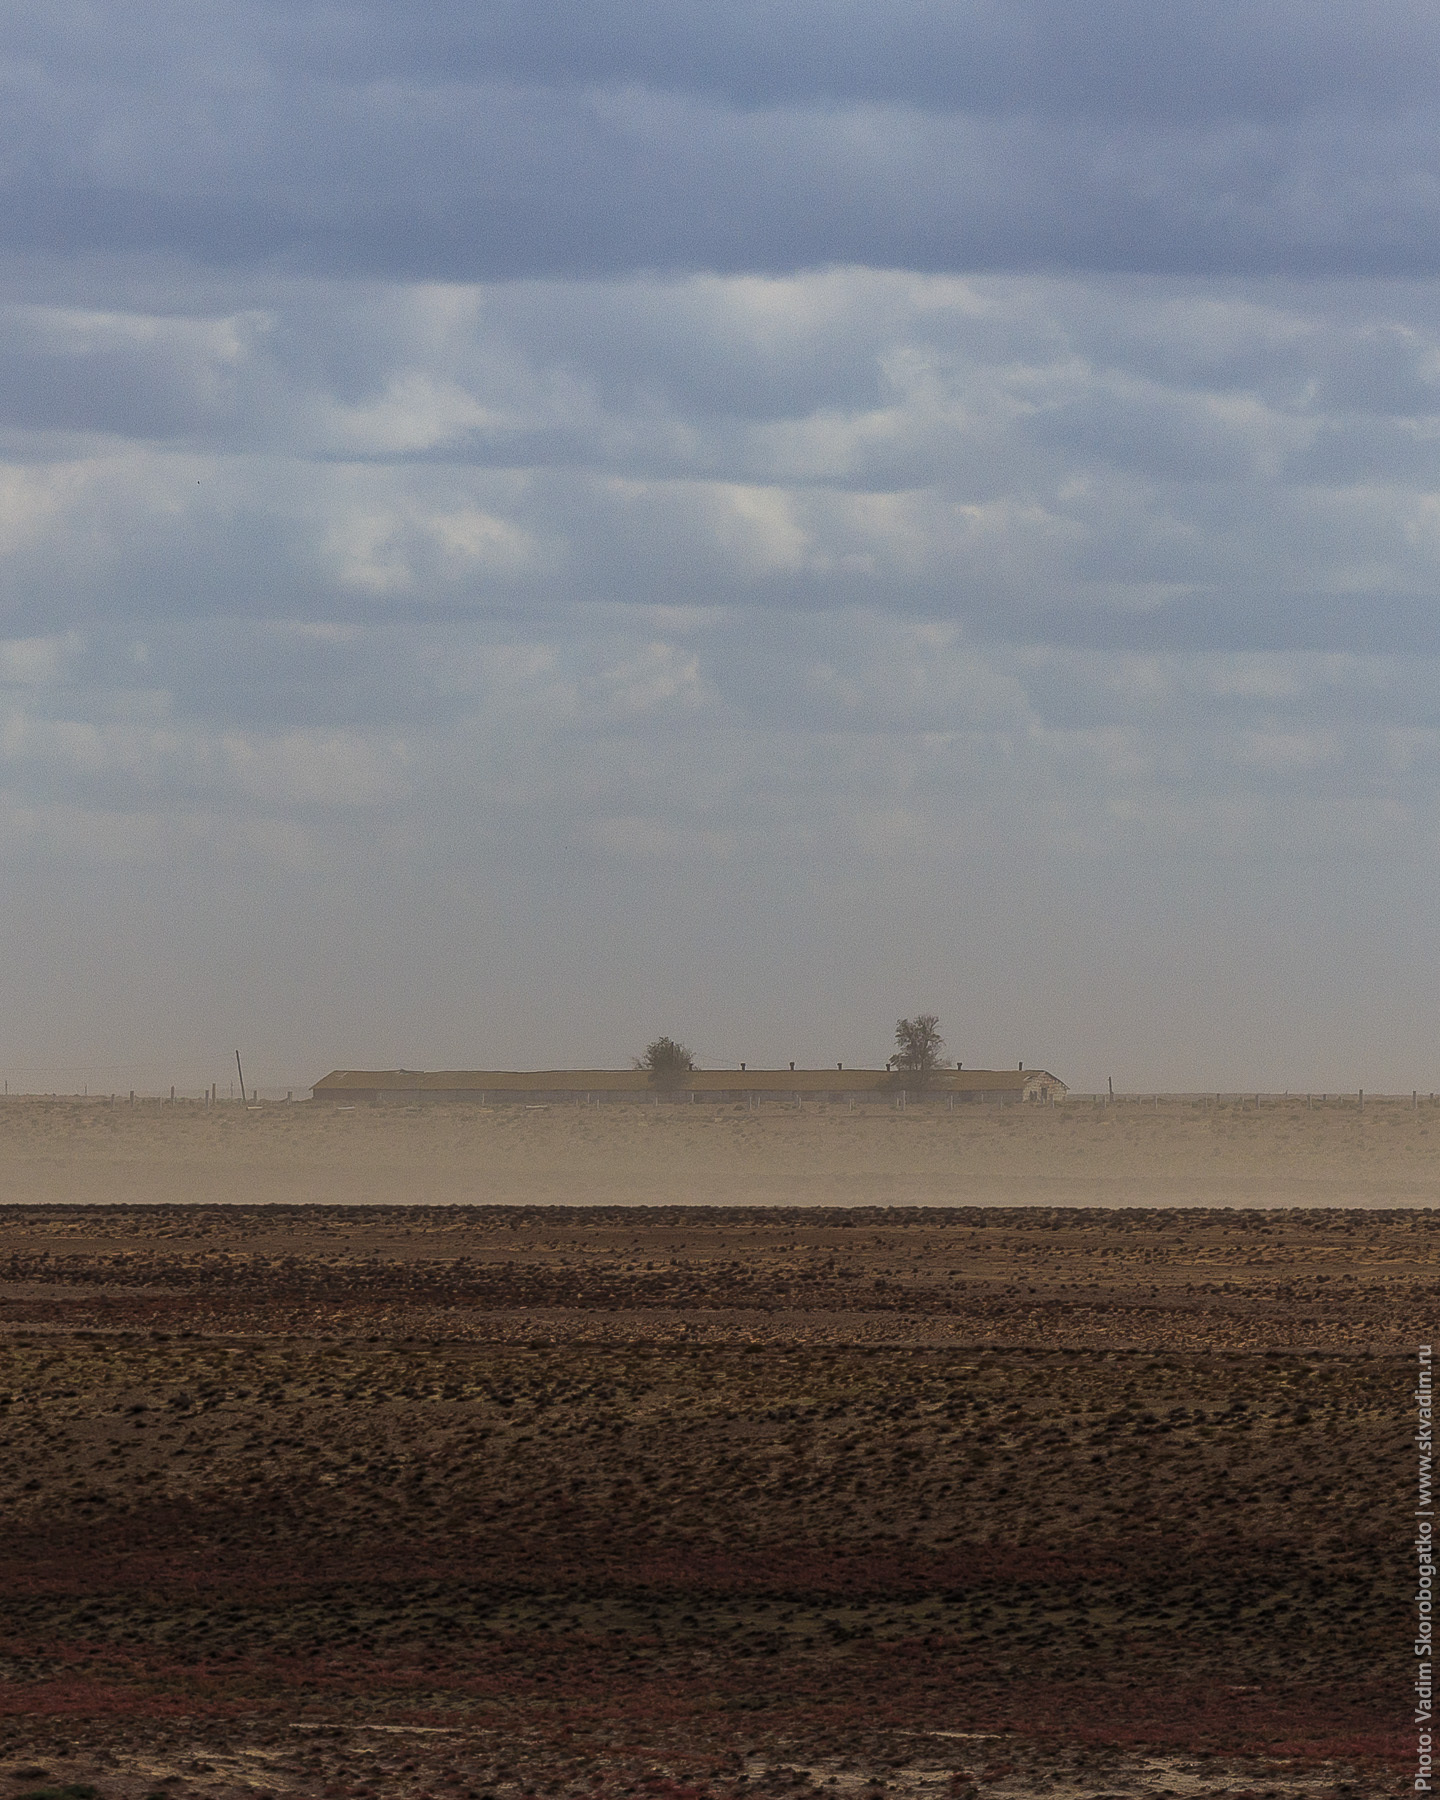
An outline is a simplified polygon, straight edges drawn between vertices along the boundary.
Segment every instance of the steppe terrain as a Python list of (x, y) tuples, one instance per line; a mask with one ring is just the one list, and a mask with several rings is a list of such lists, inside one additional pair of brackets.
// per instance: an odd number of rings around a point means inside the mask
[(811, 1789), (900, 1800), (1090, 1800), (1103, 1795), (1360, 1796), (1409, 1790), (1413, 1350), (1434, 1330), (1440, 1114), (1367, 1101), (1367, 1109), (1057, 1108), (999, 1115), (365, 1112), (13, 1102), (0, 1109), (0, 1796), (90, 1790), (101, 1796), (388, 1795), (770, 1797)]
[(1379, 1206), (1440, 1205), (1440, 1105), (1367, 1096), (1363, 1112), (1350, 1094), (1308, 1107), (1304, 1097), (1197, 1101), (1131, 1101), (1112, 1107), (1074, 1100), (1055, 1108), (868, 1109), (768, 1107), (760, 1113), (709, 1107), (323, 1107), (307, 1103), (205, 1108), (197, 1102), (0, 1101), (0, 1190), (11, 1202), (182, 1203), (756, 1205)]

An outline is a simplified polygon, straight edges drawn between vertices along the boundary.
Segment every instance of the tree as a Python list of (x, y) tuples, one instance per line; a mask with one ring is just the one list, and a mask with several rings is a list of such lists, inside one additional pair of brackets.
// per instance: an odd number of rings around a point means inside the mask
[(643, 1057), (633, 1059), (635, 1068), (648, 1070), (658, 1086), (677, 1085), (684, 1076), (695, 1068), (693, 1053), (685, 1046), (667, 1035), (661, 1035), (647, 1046)]
[(911, 1019), (898, 1020), (895, 1030), (896, 1053), (891, 1060), (891, 1066), (897, 1070), (914, 1077), (916, 1086), (923, 1086), (936, 1070), (950, 1066), (948, 1060), (941, 1055), (945, 1042), (938, 1033), (938, 1016), (926, 1013)]

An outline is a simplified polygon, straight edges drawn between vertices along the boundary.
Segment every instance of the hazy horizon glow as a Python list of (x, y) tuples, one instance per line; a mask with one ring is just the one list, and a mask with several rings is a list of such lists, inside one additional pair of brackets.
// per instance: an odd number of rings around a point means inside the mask
[(331, 1068), (620, 1065), (663, 1029), (711, 1063), (883, 1063), (898, 1014), (931, 1009), (966, 1065), (1044, 1065), (1078, 1089), (1440, 1089), (1434, 908), (1440, 837), (1440, 17), (1422, 6), (799, 0), (717, 9), (680, 0), (408, 5), (143, 2), (121, 15), (63, 3), (8, 8), (0, 43), (0, 881), (9, 933), (0, 1058), (13, 1088), (224, 1085), (236, 1042), (261, 1086), (302, 1088)]

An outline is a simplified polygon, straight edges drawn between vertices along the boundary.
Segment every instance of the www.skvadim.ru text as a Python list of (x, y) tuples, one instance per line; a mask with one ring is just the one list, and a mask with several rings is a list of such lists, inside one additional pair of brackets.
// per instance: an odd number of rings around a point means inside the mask
[(1432, 1492), (1432, 1394), (1430, 1345), (1419, 1346), (1419, 1367), (1416, 1391), (1418, 1468), (1416, 1555), (1417, 1559), (1416, 1628), (1414, 1644), (1417, 1742), (1417, 1771), (1414, 1783), (1415, 1792), (1432, 1793), (1432, 1693), (1434, 1554)]

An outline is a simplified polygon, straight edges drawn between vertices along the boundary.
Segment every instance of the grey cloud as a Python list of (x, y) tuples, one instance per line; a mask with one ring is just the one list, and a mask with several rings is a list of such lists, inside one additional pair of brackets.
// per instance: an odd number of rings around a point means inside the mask
[(1243, 479), (1257, 473), (1256, 463), (1265, 446), (1235, 422), (1216, 416), (1204, 396), (1102, 392), (1038, 411), (1025, 422), (1025, 435), (1036, 444), (1060, 453), (1070, 466), (1098, 461), (1140, 473), (1153, 482), (1187, 482)]
[[(1369, 910), (1346, 863), (1383, 864), (1386, 931), (1400, 942), (1425, 912), (1403, 866), (1440, 828), (1433, 801), (1436, 724), (1393, 725), (1394, 667), (1318, 673), (1301, 658), (1131, 658), (977, 650), (954, 634), (881, 615), (832, 615), (766, 638), (763, 619), (679, 631), (636, 612), (557, 626), (361, 634), (335, 647), (334, 686), (366, 662), (406, 684), (461, 667), (474, 705), (420, 729), (320, 732), (287, 722), (222, 731), (181, 692), (167, 720), (94, 721), (84, 678), (0, 704), (0, 882), (15, 930), (60, 973), (40, 991), (23, 977), (10, 996), (11, 1059), (77, 1061), (101, 1039), (64, 1036), (97, 1005), (119, 1035), (115, 1061), (149, 1041), (199, 1080), (214, 1035), (255, 1043), (263, 1079), (299, 1083), (335, 1061), (616, 1059), (652, 1014), (696, 1020), (710, 1056), (775, 1056), (810, 1041), (850, 1061), (872, 1054), (866, 1033), (894, 1016), (893, 989), (933, 994), (966, 1058), (1038, 1054), (1077, 1075), (1123, 1035), (1096, 995), (1157, 957), (1150, 998), (1175, 999), (1204, 943), (1278, 907), (1309, 957), (1339, 948)], [(1236, 1051), (1223, 1006), (1199, 1015), (1169, 1082)], [(745, 637), (767, 656), (772, 704), (736, 660)], [(1416, 1053), (1424, 1032), (1389, 1009), (1393, 1057)], [(1211, 947), (1203, 979), (1234, 996), (1246, 990)], [(1347, 996), (1351, 1019), (1367, 1020), (1369, 963)], [(1317, 1015), (1294, 1003), (1266, 1015), (1297, 1033)], [(1287, 897), (1296, 860), (1315, 865), (1300, 897)], [(87, 982), (71, 982), (75, 942), (84, 941)], [(1141, 881), (1146, 906), (1106, 902)], [(162, 629), (152, 634), (152, 660), (171, 667)], [(1271, 975), (1300, 966), (1277, 942)], [(1316, 1076), (1338, 1086), (1341, 1064), (1320, 1060)], [(1167, 934), (1195, 953), (1164, 958)]]
[[(805, 1030), (849, 1061), (868, 1054), (861, 1021), (924, 983), (967, 1040), (1081, 1068), (1140, 952), (1159, 960), (1160, 1011), (1217, 979), (1201, 947), (1304, 911), (1307, 953), (1412, 936), (1427, 916), (1440, 837), (1440, 625), (1433, 398), (1440, 302), (1415, 285), (946, 277), (842, 269), (803, 277), (417, 287), (196, 273), (146, 293), (146, 272), (49, 271), (42, 289), (11, 262), (0, 346), (10, 396), (0, 473), (0, 893), (39, 958), (91, 945), (88, 985), (22, 986), (6, 1028), (40, 1045), (98, 1005), (142, 1032), (179, 1019), (198, 1059), (216, 1020), (261, 1013), (285, 1080), (335, 1061), (595, 1057), (694, 1008), (718, 1054)], [(1222, 1007), (1181, 1057), (1158, 1022), (1149, 1053), (1189, 1069), (1234, 1053)], [(1325, 1022), (1317, 1001), (1289, 1001), (1297, 1043)], [(1370, 963), (1346, 993), (1357, 1018), (1376, 1008)], [(1277, 927), (1270, 967), (1305, 974)], [(1182, 978), (1165, 958), (1167, 936), (1195, 948)], [(1406, 1057), (1428, 1045), (1429, 1014), (1418, 1006)], [(155, 944), (191, 971), (182, 993)]]
[(210, 1046), (244, 1040), (285, 1086), (337, 1061), (616, 1060), (661, 1025), (697, 1034), (708, 1055), (866, 1057), (900, 1007), (936, 1004), (965, 1060), (1041, 1058), (1081, 1084), (1131, 1063), (1146, 1079), (1406, 1084), (1432, 1050), (1437, 972), (1426, 962), (1440, 837), (1440, 405), (1438, 18), (1420, 5), (854, 2), (397, 5), (144, 0), (124, 10), (22, 0), (0, 20), (0, 895), (25, 956), (9, 991), (0, 1048), (70, 1062), (81, 1040), (115, 1063), (149, 1040), (211, 1080)]
[[(134, 812), (136, 799), (195, 834), (256, 844), (263, 825), (281, 858), (342, 870), (366, 853), (351, 819), (363, 812), (370, 853), (403, 846), (420, 867), (470, 866), (496, 854), (530, 864), (570, 843), (575, 881), (589, 861), (642, 865), (658, 856), (680, 867), (719, 855), (745, 870), (769, 863), (778, 834), (792, 857), (820, 872), (857, 857), (877, 869), (913, 839), (942, 879), (1006, 792), (1016, 823), (1054, 854), (1081, 844), (1093, 855), (1167, 844), (1178, 824), (1212, 855), (1404, 844), (1407, 832), (1437, 830), (1433, 793), (1440, 743), (1435, 707), (1395, 663), (1297, 657), (1113, 658), (988, 650), (883, 617), (849, 614), (768, 638), (764, 681), (745, 676), (741, 643), (611, 630), (584, 638), (485, 631), (456, 641), (476, 706), (404, 731), (284, 726), (220, 730), (180, 708), (84, 717), (82, 690), (0, 704), (0, 770), (8, 796), (38, 817)], [(417, 648), (376, 639), (369, 657), (414, 662)], [(151, 848), (141, 836), (129, 851), (143, 860)]]
[[(815, 96), (907, 101), (966, 110), (1030, 109), (1164, 118), (1275, 113), (1318, 103), (1425, 96), (1438, 49), (1433, 17), (1413, 3), (1379, 8), (1185, 4), (1158, 11), (1134, 0), (950, 5), (937, 0), (880, 8), (850, 0), (725, 8), (649, 2), (596, 12), (574, 3), (539, 10), (512, 1), (480, 12), (455, 6), (436, 8), (422, 37), (442, 46), (443, 66), (503, 67), (533, 78), (640, 80), (658, 86), (718, 92), (747, 105)], [(398, 51), (393, 15), (380, 55), (386, 65)]]
[[(984, 640), (1247, 648), (1428, 643), (1438, 541), (1429, 497), (1440, 477), (1440, 433), (1430, 372), (1440, 356), (1440, 316), (1423, 290), (1372, 288), (1368, 312), (1345, 317), (1346, 296), (1149, 282), (1095, 284), (928, 279), (851, 271), (778, 282), (713, 280), (360, 291), (297, 281), (237, 290), (228, 314), (26, 305), (0, 316), (0, 360), (11, 378), (0, 420), (13, 464), (0, 527), (11, 630), (119, 616), (415, 622), (627, 603), (812, 613), (867, 606), (958, 621)], [(1260, 351), (1282, 343), (1286, 372), (1275, 379)], [(57, 369), (65, 371), (54, 418), (43, 407)]]
[(406, 76), (430, 82), (503, 78), (541, 85), (626, 84), (717, 95), (746, 106), (813, 99), (917, 102), (960, 110), (1014, 109), (1143, 117), (1264, 116), (1320, 105), (1392, 106), (1430, 95), (1440, 39), (1432, 11), (1412, 0), (1314, 5), (1191, 1), (1157, 10), (1137, 0), (1009, 0), (1006, 4), (908, 0), (883, 8), (862, 0), (744, 0), (720, 9), (692, 0), (626, 0), (598, 10), (574, 0), (378, 4), (370, 1), (202, 6), (142, 0), (121, 19), (77, 5), (17, 5), (8, 15), (6, 39), (13, 53), (74, 74), (145, 71), (158, 51), (181, 77), (268, 66), (357, 82)]
[(1365, 483), (1399, 483), (1423, 487), (1435, 480), (1437, 449), (1440, 438), (1428, 412), (1421, 421), (1361, 417), (1341, 423), (1328, 421), (1287, 462), (1287, 473), (1293, 481), (1339, 487)]
[(822, 5), (705, 9), (670, 3), (625, 8), (152, 8), (120, 25), (101, 13), (20, 11), (9, 21), (0, 138), (0, 237), (33, 252), (177, 255), (216, 267), (461, 280), (692, 269), (779, 271), (841, 263), (928, 269), (1078, 268), (1123, 270), (1432, 273), (1440, 255), (1440, 175), (1433, 93), (1440, 29), (1422, 8), (1154, 7)]
[[(688, 98), (496, 89), (371, 107), (364, 95), (322, 103), (278, 93), (264, 132), (239, 119), (199, 152), (161, 116), (128, 170), (109, 171), (108, 133), (76, 167), (44, 181), (14, 176), (0, 193), (0, 233), (9, 244), (36, 251), (168, 251), (221, 266), (454, 280), (691, 269), (786, 271), (843, 262), (920, 269), (1072, 268), (1170, 271), (1431, 274), (1440, 255), (1435, 118), (1425, 112), (1394, 122), (1322, 118), (1258, 134), (1249, 126), (1131, 128), (881, 111), (735, 114)], [(139, 95), (125, 97), (126, 112), (150, 110)]]

